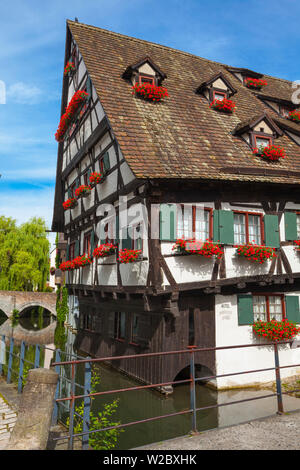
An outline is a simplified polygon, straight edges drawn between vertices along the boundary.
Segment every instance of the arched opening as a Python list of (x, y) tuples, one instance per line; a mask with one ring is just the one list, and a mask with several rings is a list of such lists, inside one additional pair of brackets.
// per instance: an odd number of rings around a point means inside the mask
[(0, 309), (0, 326), (7, 321), (8, 318), (6, 314)]
[(38, 331), (43, 329), (47, 327), (51, 324), (56, 320), (55, 316), (47, 309), (41, 306), (30, 306), (22, 310), (19, 314), (19, 322), (20, 326), (27, 330), (32, 331)]
[[(198, 385), (208, 385), (208, 384), (214, 387), (215, 387), (216, 383), (215, 379), (208, 378), (214, 376), (214, 373), (207, 366), (200, 364), (195, 364), (195, 379), (202, 378), (204, 379), (200, 381), (200, 380), (195, 383)], [(185, 380), (190, 378), (190, 366), (187, 366), (179, 372), (174, 380), (174, 381)], [(175, 383), (174, 386), (179, 386), (180, 384), (176, 385)]]

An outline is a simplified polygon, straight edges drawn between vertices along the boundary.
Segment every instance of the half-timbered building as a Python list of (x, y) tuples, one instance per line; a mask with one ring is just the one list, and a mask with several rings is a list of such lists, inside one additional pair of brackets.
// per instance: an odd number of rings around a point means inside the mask
[[(85, 91), (84, 98), (59, 136), (53, 231), (64, 233), (68, 244), (67, 257), (70, 261), (85, 253), (91, 262), (65, 272), (70, 296), (78, 298), (80, 316), (76, 347), (93, 356), (104, 357), (185, 349), (190, 345), (201, 347), (217, 347), (259, 342), (252, 329), (253, 322), (286, 319), (299, 323), (300, 257), (296, 242), (300, 236), (300, 123), (290, 118), (290, 111), (297, 115), (296, 91), (291, 82), (242, 68), (232, 67), (163, 46), (68, 20), (61, 111), (62, 117), (77, 91)], [(197, 373), (221, 375), (272, 364), (272, 352), (267, 348), (217, 351), (196, 354)], [(118, 367), (132, 376), (149, 383), (172, 381), (189, 366), (189, 356), (185, 354), (148, 359), (118, 361)], [(219, 388), (241, 386), (274, 380), (274, 371), (218, 378), (215, 384)], [(180, 249), (177, 240), (209, 240), (221, 250), (218, 256), (205, 256)], [(158, 102), (138, 96), (132, 86), (146, 84), (167, 88), (168, 96)], [(271, 248), (272, 256), (262, 262), (254, 262), (236, 251), (249, 245)], [(281, 365), (298, 364), (300, 357), (300, 349), (285, 345), (280, 348)], [(214, 108), (213, 104), (224, 99), (235, 103), (234, 113)], [(93, 256), (95, 248), (110, 243), (116, 247), (105, 257)], [(134, 262), (122, 263), (121, 250), (140, 250)], [(90, 190), (76, 198), (76, 189), (89, 186), (92, 173), (102, 176)], [(284, 150), (276, 160), (262, 154), (263, 148), (272, 146)], [(296, 375), (297, 367), (282, 370), (282, 376)], [(262, 149), (260, 153), (253, 153), (254, 148)]]

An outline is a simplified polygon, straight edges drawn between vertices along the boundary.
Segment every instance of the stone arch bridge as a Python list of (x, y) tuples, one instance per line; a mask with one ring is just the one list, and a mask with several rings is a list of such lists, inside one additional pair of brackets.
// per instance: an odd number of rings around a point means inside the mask
[(56, 316), (56, 293), (42, 292), (32, 292), (4, 291), (0, 291), (0, 308), (7, 317), (11, 316), (14, 309), (17, 309), (21, 315), (23, 311), (28, 308), (37, 306), (38, 307), (43, 307), (51, 312), (52, 315)]

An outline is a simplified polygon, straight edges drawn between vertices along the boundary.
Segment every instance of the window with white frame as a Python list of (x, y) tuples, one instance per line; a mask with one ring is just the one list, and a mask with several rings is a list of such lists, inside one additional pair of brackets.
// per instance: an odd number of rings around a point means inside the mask
[(177, 237), (179, 238), (200, 240), (204, 241), (212, 237), (211, 229), (212, 225), (212, 209), (204, 209), (203, 207), (191, 206), (186, 206), (182, 206), (182, 210), (177, 219)]
[(285, 317), (284, 308), (284, 299), (282, 295), (253, 295), (253, 303), (254, 321), (269, 321), (273, 320), (280, 321)]

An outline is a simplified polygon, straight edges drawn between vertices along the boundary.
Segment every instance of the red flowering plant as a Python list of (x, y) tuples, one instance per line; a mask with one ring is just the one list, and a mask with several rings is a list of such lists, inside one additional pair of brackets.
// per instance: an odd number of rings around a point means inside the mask
[(55, 138), (59, 143), (63, 140), (66, 132), (72, 121), (81, 107), (82, 103), (84, 103), (88, 96), (88, 93), (83, 90), (77, 90), (74, 94), (67, 107), (65, 112), (62, 116), (56, 133), (55, 134)]
[(75, 267), (74, 262), (72, 261), (65, 261), (60, 264), (59, 269), (62, 271), (70, 271), (74, 269)]
[(232, 113), (234, 112), (236, 107), (236, 103), (231, 100), (224, 98), (223, 100), (219, 100), (217, 99), (213, 100), (210, 104), (210, 107), (216, 110), (221, 111), (228, 113)]
[(77, 204), (77, 199), (75, 198), (71, 198), (67, 199), (64, 203), (63, 201), (63, 206), (64, 210), (66, 210), (74, 208)]
[(244, 83), (248, 88), (257, 89), (261, 90), (260, 89), (267, 85), (267, 83), (265, 80), (252, 78), (248, 77), (246, 77)]
[(118, 261), (122, 264), (126, 264), (135, 262), (140, 256), (142, 251), (140, 250), (127, 249), (123, 249), (119, 251), (119, 256)]
[(101, 182), (102, 178), (102, 177), (101, 173), (95, 172), (91, 173), (91, 174), (89, 178), (90, 184), (91, 186), (95, 186), (97, 184)]
[(300, 111), (294, 110), (290, 112), (289, 111), (289, 116), (288, 118), (293, 121), (297, 123), (300, 123)]
[(93, 257), (98, 258), (108, 256), (115, 253), (117, 248), (117, 246), (112, 244), (113, 243), (104, 243), (95, 248), (93, 252)]
[(75, 195), (77, 199), (81, 197), (87, 197), (91, 192), (91, 187), (86, 185), (80, 185), (75, 191)]
[(277, 321), (273, 319), (273, 320), (265, 322), (260, 320), (256, 321), (252, 326), (253, 331), (256, 335), (264, 338), (273, 342), (278, 341), (283, 341), (291, 339), (297, 335), (300, 331), (300, 328), (296, 326), (296, 323), (292, 322), (287, 319), (283, 319), (282, 321)]
[(66, 76), (70, 72), (74, 72), (76, 69), (74, 62), (72, 62), (68, 61), (64, 69), (64, 76)]
[(254, 154), (271, 161), (277, 161), (281, 158), (285, 158), (286, 156), (285, 150), (281, 147), (272, 145), (269, 145), (265, 147), (261, 146), (258, 148), (254, 148), (253, 151)]
[(262, 264), (267, 260), (269, 260), (278, 256), (276, 256), (274, 248), (263, 246), (265, 245), (259, 245), (252, 243), (248, 243), (241, 245), (236, 245), (237, 250), (236, 252), (238, 256), (244, 257), (251, 262)]
[(177, 239), (175, 244), (172, 248), (172, 250), (176, 250), (179, 253), (188, 254), (192, 254), (201, 255), (207, 258), (211, 258), (213, 255), (220, 259), (224, 252), (220, 247), (218, 243), (215, 243), (207, 239), (205, 242), (195, 240), (191, 239), (185, 239), (181, 238)]
[(168, 93), (167, 89), (161, 86), (157, 86), (149, 83), (145, 83), (141, 84), (141, 85), (137, 83), (132, 88), (133, 92), (132, 93), (137, 95), (147, 100), (153, 101), (154, 102), (158, 102), (162, 100), (164, 98), (169, 96)]
[(92, 261), (88, 255), (84, 254), (80, 256), (78, 256), (71, 261), (74, 263), (74, 267), (75, 269), (86, 266), (87, 265), (92, 263)]

